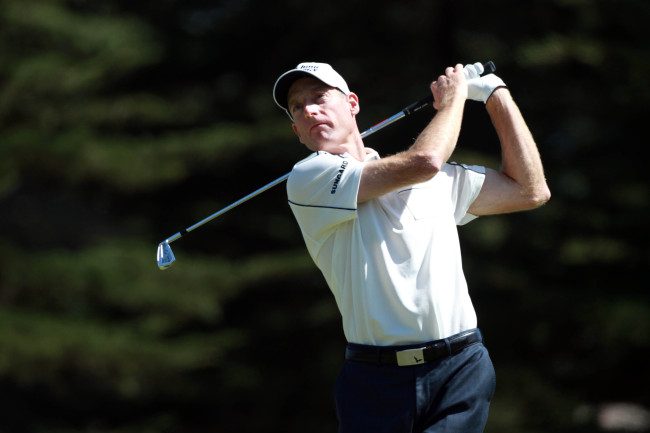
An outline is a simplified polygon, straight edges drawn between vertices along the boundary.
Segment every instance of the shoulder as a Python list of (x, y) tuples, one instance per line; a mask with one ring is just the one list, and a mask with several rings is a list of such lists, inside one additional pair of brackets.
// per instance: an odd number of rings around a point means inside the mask
[(297, 163), (289, 176), (287, 183), (287, 192), (289, 201), (294, 205), (307, 206), (316, 206), (322, 208), (332, 208), (352, 210), (356, 209), (358, 185), (363, 167), (363, 163), (347, 155), (338, 155), (325, 152), (317, 152)]
[(344, 171), (350, 167), (363, 165), (366, 164), (346, 154), (341, 155), (328, 153), (328, 152), (319, 151), (312, 154), (308, 157), (295, 164), (290, 174), (289, 181), (295, 182), (306, 176), (310, 178), (324, 174), (328, 172), (335, 172)]
[(321, 151), (315, 152), (295, 164), (293, 168), (292, 173), (309, 170), (309, 171), (322, 169), (326, 169), (331, 166), (339, 164), (342, 161), (346, 159), (343, 155), (337, 155), (326, 152)]

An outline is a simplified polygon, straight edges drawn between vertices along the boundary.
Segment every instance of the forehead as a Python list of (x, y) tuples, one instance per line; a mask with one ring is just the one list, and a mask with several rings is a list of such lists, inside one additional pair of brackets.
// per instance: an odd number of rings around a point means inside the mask
[(316, 78), (312, 77), (307, 77), (296, 80), (291, 86), (288, 91), (287, 96), (287, 100), (290, 105), (293, 99), (299, 97), (302, 93), (308, 94), (316, 91), (334, 89), (333, 87), (329, 86)]

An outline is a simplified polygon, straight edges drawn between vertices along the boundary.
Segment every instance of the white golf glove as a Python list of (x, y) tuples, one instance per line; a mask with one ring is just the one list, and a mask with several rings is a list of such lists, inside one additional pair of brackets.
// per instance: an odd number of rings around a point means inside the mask
[(507, 87), (501, 78), (493, 74), (489, 74), (481, 77), (480, 75), (484, 70), (483, 66), (480, 62), (473, 64), (469, 64), (464, 67), (465, 75), (467, 79), (468, 89), (468, 99), (486, 103), (488, 99), (497, 88), (503, 87)]

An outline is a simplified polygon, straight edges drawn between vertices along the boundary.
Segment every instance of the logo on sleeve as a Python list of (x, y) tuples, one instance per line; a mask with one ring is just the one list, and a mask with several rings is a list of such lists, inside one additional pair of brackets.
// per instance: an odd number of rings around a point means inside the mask
[(335, 194), (337, 190), (339, 183), (344, 172), (348, 165), (348, 161), (343, 161), (338, 172), (331, 189), (331, 194)]

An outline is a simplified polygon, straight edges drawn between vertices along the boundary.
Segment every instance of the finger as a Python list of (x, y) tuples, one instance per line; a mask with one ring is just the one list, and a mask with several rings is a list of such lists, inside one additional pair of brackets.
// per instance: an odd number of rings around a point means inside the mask
[(479, 77), (483, 72), (484, 68), (482, 64), (483, 63), (478, 62), (473, 64), (469, 64), (464, 67), (464, 72), (467, 79), (471, 79)]
[(471, 79), (478, 77), (479, 75), (476, 69), (475, 65), (468, 64), (464, 69), (466, 77), (466, 78)]
[(440, 106), (439, 103), (439, 102), (434, 96), (433, 107), (436, 110), (438, 110)]

